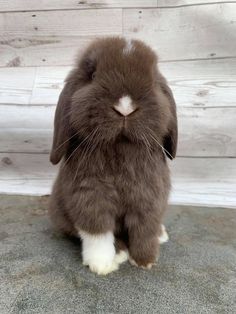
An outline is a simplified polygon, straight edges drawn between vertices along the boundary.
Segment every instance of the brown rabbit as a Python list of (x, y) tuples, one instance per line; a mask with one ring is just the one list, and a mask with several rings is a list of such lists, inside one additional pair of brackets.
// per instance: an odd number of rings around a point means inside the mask
[(131, 263), (148, 269), (155, 263), (161, 242), (169, 239), (162, 223), (163, 214), (166, 210), (170, 185), (169, 171), (166, 158), (175, 158), (177, 143), (177, 129), (176, 106), (170, 89), (157, 67), (157, 56), (148, 46), (137, 40), (128, 41), (122, 38), (106, 38), (97, 40), (90, 45), (67, 78), (56, 109), (53, 143), (50, 160), (55, 165), (61, 160), (60, 170), (53, 189), (50, 206), (50, 215), (53, 222), (62, 232), (80, 237), (82, 241), (82, 249), (83, 263), (98, 274), (106, 274), (117, 269), (119, 264), (127, 259), (129, 253)]

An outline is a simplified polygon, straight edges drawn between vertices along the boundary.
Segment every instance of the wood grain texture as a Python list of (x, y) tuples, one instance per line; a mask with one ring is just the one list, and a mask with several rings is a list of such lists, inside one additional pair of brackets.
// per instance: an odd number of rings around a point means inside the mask
[(30, 100), (30, 104), (35, 105), (54, 105), (57, 103), (59, 95), (64, 85), (64, 81), (72, 67), (38, 67), (35, 72), (34, 81), (34, 85), (31, 96)]
[(209, 107), (229, 107), (236, 106), (236, 59), (222, 59), (220, 60), (201, 60), (185, 62), (164, 62), (159, 64), (161, 70), (166, 77), (172, 89), (178, 106)]
[(50, 11), (0, 13), (0, 30), (1, 34), (0, 45), (0, 51), (1, 55), (0, 66), (24, 66), (69, 65), (73, 63), (76, 52), (80, 53), (88, 42), (95, 37), (107, 35), (124, 35), (129, 38), (138, 38), (146, 41), (159, 53), (161, 60), (183, 60), (204, 58), (235, 57), (236, 35), (235, 29), (236, 15), (236, 3), (224, 3), (199, 6), (193, 6), (174, 8), (163, 8), (123, 9), (123, 19), (122, 15), (122, 9), (109, 9)]
[(0, 68), (0, 103), (15, 104), (27, 104), (30, 102), (30, 98), (33, 90), (34, 84), (34, 80), (36, 73), (36, 68), (24, 68), (20, 69), (16, 68)]
[(79, 1), (69, 0), (34, 1), (28, 0), (0, 0), (0, 76), (0, 192), (6, 193), (33, 194), (40, 195), (49, 193), (57, 169), (49, 164), (48, 157), (52, 138), (53, 118), (56, 104), (65, 77), (74, 61), (75, 55), (81, 53), (86, 45), (94, 38), (106, 35), (124, 35), (128, 38), (138, 38), (146, 41), (159, 53), (161, 70), (169, 81), (177, 102), (180, 134), (178, 156), (183, 156), (170, 163), (173, 175), (173, 189), (170, 202), (177, 204), (185, 204), (236, 207), (236, 158), (225, 157), (236, 157), (236, 100), (236, 1), (202, 0), (139, 0), (135, 1), (113, 0), (108, 1), (92, 0)]
[[(173, 187), (170, 199), (170, 203), (175, 204), (181, 204), (215, 206), (236, 207), (236, 159), (222, 158), (218, 159), (210, 158), (177, 158), (175, 161), (171, 162), (171, 166), (173, 179)], [(0, 193), (40, 195), (50, 194), (52, 184), (58, 168), (49, 164), (49, 156), (46, 154), (33, 155), (35, 154), (0, 154)]]
[(236, 208), (236, 158), (178, 158), (171, 163), (172, 183), (173, 188), (170, 198), (170, 202), (176, 204), (196, 204), (210, 206), (223, 206)]
[(45, 0), (41, 0), (40, 2), (29, 0), (10, 0), (0, 0), (0, 12), (21, 11), (60, 10), (70, 10), (89, 9), (112, 8), (133, 8), (158, 7), (162, 8), (186, 6), (193, 6), (220, 3), (232, 3), (236, 2), (236, 0), (171, 0), (87, 0), (83, 1), (73, 0), (51, 0), (49, 1)]
[(13, 194), (27, 194), (38, 195), (49, 194), (50, 192), (53, 180), (55, 177), (57, 167), (51, 166), (49, 162), (49, 156), (45, 154), (40, 155), (22, 154), (0, 154), (0, 190), (2, 193)]
[(0, 62), (0, 66), (7, 66), (62, 65), (73, 64), (76, 53), (82, 51), (85, 45), (96, 37), (110, 35), (122, 35), (122, 9), (102, 9), (100, 10), (54, 11), (25, 12), (3, 13), (0, 14), (0, 51), (1, 57)]
[(20, 105), (22, 106), (8, 106), (0, 105), (0, 152), (17, 152), (42, 153), (49, 152), (52, 142), (53, 124), (55, 107), (36, 106), (38, 107)]
[[(40, 66), (45, 67), (43, 66), (71, 65), (73, 64), (77, 56), (81, 55), (86, 46), (94, 39), (100, 35), (93, 36), (87, 35), (89, 36), (75, 36), (59, 37), (37, 36), (6, 39), (6, 38), (0, 41), (0, 53), (1, 51), (0, 67), (9, 67)], [(107, 31), (107, 34), (103, 34), (102, 36), (109, 35), (113, 35)]]
[[(236, 107), (225, 110), (225, 108), (204, 108), (178, 107), (179, 139), (178, 156), (213, 157), (236, 157), (236, 125), (235, 121), (236, 113)], [(53, 129), (53, 121), (55, 106), (16, 106), (0, 105), (0, 152), (25, 152), (36, 153), (49, 152), (51, 146)]]
[(161, 8), (162, 7), (168, 8), (169, 7), (174, 7), (191, 6), (204, 5), (213, 4), (220, 3), (218, 4), (231, 3), (235, 3), (236, 1), (236, 0), (197, 0), (157, 0), (157, 6)]
[(63, 85), (64, 80), (71, 68), (72, 67), (41, 67), (35, 68), (27, 67), (19, 68), (11, 67), (9, 68), (0, 68), (0, 104), (15, 104), (20, 105), (22, 104), (27, 105), (31, 104), (32, 105), (47, 105), (56, 104)]
[(159, 9), (125, 9), (123, 15), (123, 23), (124, 35), (129, 38), (136, 38), (144, 40), (153, 47), (155, 51), (158, 51), (161, 60), (180, 60), (219, 57), (236, 57), (236, 3), (226, 3), (224, 4), (213, 4), (201, 6), (191, 6), (175, 8)]
[(81, 9), (89, 9), (112, 8), (119, 8), (124, 7), (122, 8), (133, 7), (157, 7), (157, 0), (87, 0), (83, 1), (75, 0), (49, 0), (51, 1), (45, 0), (38, 1), (32, 0), (0, 0), (0, 12), (19, 11), (28, 11), (51, 10), (68, 10), (72, 9), (76, 10)]
[[(232, 107), (236, 106), (236, 59), (230, 59), (228, 60), (223, 59), (219, 60), (203, 60), (184, 62), (166, 62), (160, 63), (160, 69), (167, 78), (174, 93), (176, 101), (178, 106), (197, 107)], [(67, 74), (71, 68), (70, 66), (61, 67), (15, 68), (0, 68), (0, 104), (14, 104), (49, 105), (56, 104), (59, 94), (63, 86), (63, 82)]]
[(71, 10), (65, 11), (51, 11), (53, 12), (41, 11), (36, 13), (30, 12), (1, 13), (1, 17), (4, 18), (4, 23), (1, 24), (1, 30), (8, 39), (15, 38), (30, 37), (28, 36), (52, 37), (56, 39), (58, 37), (66, 37), (71, 36), (75, 37), (80, 36), (86, 36), (107, 35), (112, 34), (116, 35), (121, 33), (121, 21), (122, 9), (106, 9), (104, 10), (91, 10), (75, 11)]
[(196, 156), (206, 157), (210, 156), (223, 157), (236, 157), (236, 125), (235, 121), (236, 113), (236, 108), (213, 108), (195, 108), (179, 107), (178, 110), (179, 134), (179, 143), (178, 156)]

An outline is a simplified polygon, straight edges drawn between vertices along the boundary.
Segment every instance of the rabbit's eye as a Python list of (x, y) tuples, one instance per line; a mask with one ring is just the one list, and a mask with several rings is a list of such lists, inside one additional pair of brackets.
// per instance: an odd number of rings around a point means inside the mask
[(91, 79), (94, 80), (96, 76), (96, 72), (93, 72), (91, 76)]

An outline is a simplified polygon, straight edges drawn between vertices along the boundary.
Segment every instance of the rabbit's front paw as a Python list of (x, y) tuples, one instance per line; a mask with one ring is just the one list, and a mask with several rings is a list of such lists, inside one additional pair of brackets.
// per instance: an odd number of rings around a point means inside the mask
[(129, 257), (128, 252), (124, 250), (122, 250), (117, 253), (116, 253), (114, 258), (112, 261), (108, 259), (104, 259), (104, 255), (102, 258), (100, 257), (93, 261), (94, 257), (90, 260), (85, 260), (83, 261), (83, 265), (89, 266), (90, 270), (100, 275), (105, 275), (111, 272), (118, 270), (120, 264), (121, 264), (127, 261)]
[(140, 267), (140, 268), (144, 269), (149, 270), (155, 265), (157, 264), (153, 262), (146, 262), (140, 263), (138, 264), (133, 258), (129, 257), (129, 261), (132, 266)]
[(80, 231), (79, 234), (82, 240), (82, 250), (83, 264), (89, 267), (91, 271), (96, 273), (100, 275), (105, 275), (118, 269), (119, 265), (115, 258), (114, 236), (112, 232), (109, 232), (102, 234), (93, 235), (83, 231)]
[(96, 259), (97, 260), (93, 260), (87, 261), (89, 260), (83, 262), (84, 265), (88, 266), (91, 271), (99, 275), (106, 275), (114, 271), (118, 270), (119, 266), (115, 261), (114, 258), (111, 262), (110, 260)]

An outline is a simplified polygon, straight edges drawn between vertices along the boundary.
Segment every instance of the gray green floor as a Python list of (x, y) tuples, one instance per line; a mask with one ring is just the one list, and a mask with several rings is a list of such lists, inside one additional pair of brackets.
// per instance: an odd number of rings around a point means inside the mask
[(158, 265), (150, 271), (141, 270), (127, 264), (122, 265), (119, 271), (104, 277), (97, 276), (81, 265), (80, 241), (73, 241), (65, 238), (53, 231), (48, 220), (46, 210), (47, 198), (42, 198), (7, 196), (0, 196), (0, 314), (11, 313), (53, 313), (57, 314), (66, 313), (185, 313), (236, 313), (236, 210), (215, 208), (171, 207), (166, 217), (166, 224), (170, 237), (170, 241), (162, 247), (161, 254)]

